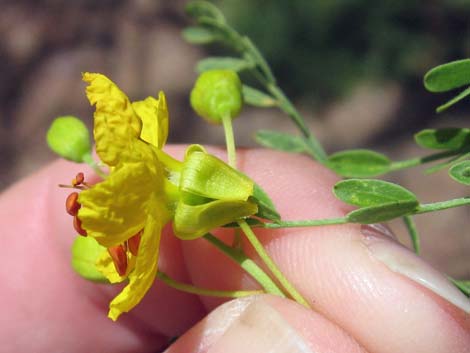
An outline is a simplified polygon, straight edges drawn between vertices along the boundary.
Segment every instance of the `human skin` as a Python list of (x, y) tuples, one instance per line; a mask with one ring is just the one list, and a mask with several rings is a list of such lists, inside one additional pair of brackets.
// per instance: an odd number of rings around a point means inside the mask
[[(167, 351), (172, 353), (213, 352), (363, 352), (385, 353), (400, 352), (452, 353), (470, 352), (470, 322), (467, 303), (448, 287), (431, 268), (402, 246), (381, 227), (363, 227), (352, 224), (322, 227), (256, 231), (269, 253), (285, 274), (312, 306), (312, 311), (289, 300), (266, 295), (232, 301), (220, 307), (222, 300), (191, 295), (171, 289), (158, 280), (137, 308), (113, 322), (107, 318), (108, 303), (122, 287), (93, 284), (78, 277), (70, 267), (70, 247), (75, 236), (71, 217), (65, 213), (64, 200), (70, 190), (57, 188), (57, 184), (69, 182), (77, 172), (84, 171), (86, 178), (97, 180), (87, 167), (59, 160), (14, 185), (0, 196), (0, 223), (2, 246), (0, 273), (0, 352), (158, 352), (167, 348), (170, 337), (181, 336)], [(267, 191), (285, 220), (342, 217), (350, 208), (332, 196), (331, 188), (338, 179), (334, 174), (306, 157), (264, 150), (243, 150), (238, 152), (238, 166)], [(205, 240), (180, 241), (171, 234), (171, 226), (167, 226), (162, 237), (160, 268), (176, 280), (212, 289), (255, 289), (257, 285), (249, 276)], [(390, 260), (417, 270), (437, 286), (433, 291), (395, 270)], [(181, 160), (185, 146), (170, 146), (165, 150)], [(229, 231), (216, 231), (217, 235), (227, 241), (230, 237)], [(222, 150), (211, 149), (217, 156), (224, 157)], [(256, 259), (250, 247), (245, 244), (246, 251)], [(437, 293), (454, 300), (452, 304)]]

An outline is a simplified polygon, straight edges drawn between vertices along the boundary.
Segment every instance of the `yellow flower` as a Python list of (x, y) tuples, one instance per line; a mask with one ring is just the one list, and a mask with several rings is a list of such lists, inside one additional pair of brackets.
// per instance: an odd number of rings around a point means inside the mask
[(150, 97), (142, 101), (131, 103), (125, 94), (111, 81), (102, 74), (84, 73), (83, 78), (89, 85), (86, 92), (90, 103), (97, 105), (94, 117), (94, 133), (97, 152), (102, 161), (110, 167), (110, 174), (107, 179), (80, 193), (78, 200), (80, 207), (77, 217), (86, 234), (108, 249), (101, 257), (97, 264), (99, 270), (113, 283), (128, 279), (128, 284), (111, 302), (108, 316), (115, 321), (122, 312), (127, 312), (137, 305), (151, 286), (156, 277), (161, 229), (172, 217), (167, 196), (168, 180), (165, 176), (166, 172), (158, 157), (159, 151), (166, 141), (168, 130), (168, 113), (164, 95), (160, 92), (158, 100)]
[[(109, 167), (110, 173), (105, 180), (92, 186), (83, 182), (83, 175), (72, 183), (80, 186), (83, 192), (70, 194), (66, 204), (67, 211), (74, 217), (74, 227), (80, 234), (95, 238), (97, 246), (106, 249), (97, 260), (96, 268), (112, 283), (128, 280), (127, 286), (111, 301), (108, 316), (114, 320), (137, 305), (150, 288), (157, 274), (159, 247), (162, 227), (172, 220), (175, 235), (186, 240), (197, 238), (213, 229), (257, 213), (258, 206), (254, 197), (254, 184), (252, 180), (208, 153), (199, 144), (188, 147), (184, 162), (179, 162), (162, 151), (168, 135), (168, 112), (164, 94), (160, 92), (158, 99), (149, 97), (144, 100), (131, 103), (126, 95), (104, 75), (86, 72), (82, 78), (89, 84), (86, 91), (90, 103), (97, 106), (94, 115), (94, 134), (97, 152), (101, 160)], [(92, 273), (92, 279), (98, 280), (96, 271), (87, 271), (87, 265), (82, 263), (75, 267), (86, 273)], [(80, 258), (80, 249), (86, 249), (92, 242), (75, 247), (75, 256)], [(92, 254), (99, 253), (96, 248)]]

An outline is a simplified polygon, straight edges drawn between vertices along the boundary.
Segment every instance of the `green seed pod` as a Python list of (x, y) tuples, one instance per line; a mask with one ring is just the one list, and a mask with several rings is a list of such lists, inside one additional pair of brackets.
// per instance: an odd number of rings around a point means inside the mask
[(65, 159), (79, 163), (83, 163), (83, 156), (91, 154), (90, 134), (85, 124), (77, 118), (72, 116), (64, 116), (55, 119), (51, 125), (47, 133), (47, 142), (50, 148), (56, 153)]
[(238, 116), (243, 104), (242, 85), (237, 73), (231, 70), (209, 70), (201, 74), (197, 80), (190, 96), (191, 105), (198, 115), (210, 122), (218, 124), (222, 123), (222, 118), (228, 116), (233, 119)]

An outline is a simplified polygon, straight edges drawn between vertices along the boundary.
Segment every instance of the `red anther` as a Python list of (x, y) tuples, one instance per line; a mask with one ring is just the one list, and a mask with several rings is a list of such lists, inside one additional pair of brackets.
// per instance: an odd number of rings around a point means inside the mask
[(84, 173), (81, 172), (80, 171), (72, 181), (72, 186), (74, 186), (81, 185), (84, 181)]
[(135, 235), (128, 239), (127, 243), (128, 245), (129, 251), (130, 251), (132, 255), (137, 256), (138, 252), (138, 250), (141, 238), (141, 231)]
[(77, 191), (72, 193), (67, 196), (65, 205), (67, 213), (71, 215), (72, 216), (76, 216), (81, 206), (78, 202), (78, 195)]
[(109, 248), (108, 247), (108, 252), (112, 259), (116, 270), (120, 276), (124, 276), (126, 274), (127, 268), (127, 256), (123, 246), (121, 245), (116, 245), (118, 246), (113, 246)]
[(76, 216), (74, 216), (73, 224), (74, 228), (79, 234), (83, 236), (87, 236), (87, 232), (82, 228), (80, 219)]

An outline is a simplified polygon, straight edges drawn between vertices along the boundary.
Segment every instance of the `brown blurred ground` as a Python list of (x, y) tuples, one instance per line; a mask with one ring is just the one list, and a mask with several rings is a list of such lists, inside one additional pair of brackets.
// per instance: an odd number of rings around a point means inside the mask
[[(204, 56), (203, 50), (186, 44), (180, 37), (180, 31), (187, 22), (182, 11), (185, 1), (159, 1), (149, 0), (127, 1), (3, 1), (0, 16), (0, 190), (55, 158), (46, 145), (44, 137), (49, 124), (56, 116), (70, 114), (82, 117), (91, 126), (92, 111), (83, 93), (84, 85), (79, 78), (82, 71), (95, 71), (105, 73), (121, 86), (133, 100), (154, 94), (161, 89), (167, 94), (171, 117), (170, 143), (191, 142), (210, 144), (223, 144), (223, 135), (220, 128), (206, 125), (191, 112), (188, 103), (188, 94), (196, 75), (193, 69), (195, 62)], [(390, 82), (384, 85), (366, 83), (359, 86), (346, 98), (323, 109), (320, 119), (314, 118), (304, 102), (297, 102), (312, 128), (324, 143), (328, 151), (360, 147), (377, 148), (394, 159), (404, 159), (424, 154), (412, 141), (412, 129), (408, 135), (387, 137), (387, 128), (396, 121), (397, 112), (403, 108), (404, 90), (396, 83)], [(423, 256), (451, 275), (470, 278), (470, 236), (469, 232), (470, 212), (468, 207), (416, 218), (423, 237)], [(399, 183), (414, 191), (424, 203), (468, 195), (468, 189), (452, 181), (444, 171), (424, 177), (420, 168), (390, 175), (387, 179)], [(235, 121), (236, 139), (239, 145), (254, 146), (252, 136), (258, 128), (275, 129), (295, 133), (295, 129), (284, 115), (274, 110), (245, 109), (242, 117)], [(463, 119), (447, 117), (447, 120), (436, 121), (436, 125), (462, 125)], [(399, 222), (394, 222), (393, 228), (406, 243), (406, 234)]]

